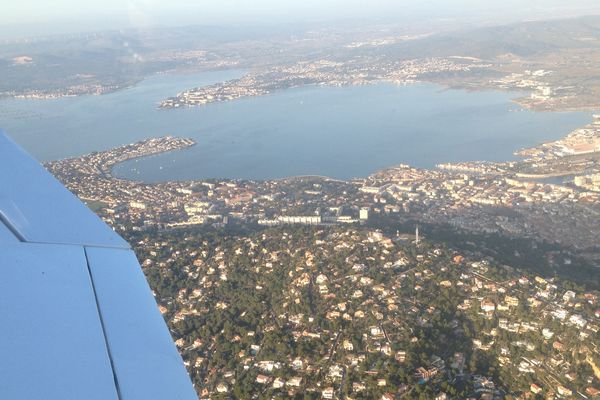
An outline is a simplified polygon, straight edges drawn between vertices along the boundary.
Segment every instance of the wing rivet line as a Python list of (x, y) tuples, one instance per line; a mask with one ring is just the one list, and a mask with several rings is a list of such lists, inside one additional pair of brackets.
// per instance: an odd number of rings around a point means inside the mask
[(111, 367), (116, 391), (118, 399), (122, 400), (122, 397), (117, 375), (115, 369), (112, 355), (110, 347), (108, 340), (104, 321), (97, 294), (96, 288), (94, 282), (88, 255), (87, 247), (83, 247), (84, 250), (88, 272), (91, 283), (92, 288), (100, 322), (107, 352)]

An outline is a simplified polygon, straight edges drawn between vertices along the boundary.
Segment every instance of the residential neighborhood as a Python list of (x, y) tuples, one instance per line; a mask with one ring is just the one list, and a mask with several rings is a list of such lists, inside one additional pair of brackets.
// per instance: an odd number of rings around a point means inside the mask
[(389, 399), (410, 398), (572, 398), (595, 398), (599, 387), (598, 364), (600, 357), (598, 346), (600, 319), (599, 292), (559, 279), (523, 274), (514, 268), (474, 254), (463, 254), (422, 240), (418, 245), (401, 237), (388, 237), (377, 231), (340, 227), (277, 227), (246, 235), (200, 235), (181, 231), (179, 235), (132, 235), (162, 312), (172, 329), (201, 398), (303, 398), (350, 399), (373, 398)]

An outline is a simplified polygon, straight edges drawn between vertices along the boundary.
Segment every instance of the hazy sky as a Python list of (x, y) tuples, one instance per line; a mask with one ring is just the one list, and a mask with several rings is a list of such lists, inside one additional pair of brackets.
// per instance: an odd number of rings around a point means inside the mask
[(410, 19), (443, 18), (456, 19), (477, 18), (500, 21), (515, 20), (589, 14), (600, 14), (600, 1), (596, 0), (293, 0), (75, 0), (0, 0), (0, 30), (5, 33), (11, 30), (18, 35), (21, 30), (30, 29), (32, 33), (38, 34), (45, 29), (60, 31), (80, 30), (86, 27), (92, 29), (115, 28), (131, 26), (136, 27), (161, 24), (165, 25), (262, 23), (273, 22), (300, 22), (304, 20), (333, 20), (343, 18), (387, 18)]

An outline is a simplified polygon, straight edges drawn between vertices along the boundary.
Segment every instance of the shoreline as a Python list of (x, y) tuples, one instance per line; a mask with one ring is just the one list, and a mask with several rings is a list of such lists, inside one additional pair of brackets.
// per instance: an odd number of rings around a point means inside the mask
[[(528, 98), (521, 96), (533, 92), (530, 90), (521, 90), (516, 93), (509, 88), (492, 85), (478, 85), (474, 86), (460, 85), (456, 85), (449, 82), (441, 82), (435, 79), (427, 79), (409, 82), (398, 82), (388, 79), (379, 79), (357, 84), (353, 83), (348, 85), (341, 85), (346, 87), (373, 85), (389, 85), (398, 87), (410, 85), (427, 84), (440, 86), (440, 90), (459, 90), (469, 92), (496, 92), (508, 94), (510, 102), (533, 112), (552, 112), (565, 113), (570, 111), (546, 109), (539, 109), (532, 107), (528, 104), (523, 104), (522, 100)], [(213, 177), (201, 179), (215, 179), (269, 181), (286, 180), (293, 179), (299, 177), (310, 177), (311, 175), (299, 174), (301, 175), (288, 176), (277, 178), (250, 179), (234, 178), (223, 178)], [(113, 164), (109, 172), (110, 176), (116, 179), (124, 179), (137, 182), (150, 183), (157, 183), (170, 181), (173, 179), (167, 180), (160, 180), (150, 182), (127, 177), (122, 177), (114, 175), (114, 168), (123, 163), (132, 160), (128, 159)], [(311, 83), (298, 85), (288, 88), (283, 88), (277, 92), (281, 92), (295, 88), (312, 87), (330, 87), (334, 88), (340, 85), (332, 85), (325, 83)], [(364, 179), (370, 175), (394, 166), (390, 165), (379, 169), (364, 176), (352, 177), (345, 179), (334, 178), (327, 176), (320, 176), (325, 179), (349, 182), (355, 179)], [(536, 143), (532, 148), (538, 148), (548, 143), (552, 143), (565, 138), (573, 131), (562, 134), (558, 139)], [(131, 159), (140, 159), (163, 153), (174, 152), (181, 149), (176, 148), (166, 151), (139, 155)], [(517, 157), (517, 162), (521, 161), (528, 158), (518, 154), (525, 149), (517, 148), (511, 153)], [(166, 73), (154, 74), (148, 77), (158, 76), (181, 75), (175, 71), (171, 71)], [(576, 108), (573, 111), (593, 112), (592, 108)], [(501, 161), (487, 161), (493, 163), (499, 163), (515, 161), (509, 159)], [(420, 169), (426, 170), (439, 170), (434, 166)], [(219, 69), (213, 71), (226, 71), (232, 69)], [(509, 96), (514, 93), (520, 97), (515, 97)], [(465, 162), (473, 163), (477, 160), (470, 160)], [(190, 179), (181, 180), (175, 179), (178, 181), (189, 181)], [(536, 173), (531, 177), (539, 177)], [(60, 160), (60, 159), (48, 161), (52, 162)], [(582, 125), (579, 129), (587, 125)], [(38, 99), (28, 99), (31, 100), (40, 100)], [(238, 99), (227, 100), (233, 101)], [(194, 180), (200, 180), (196, 178)]]
[[(292, 180), (316, 178), (325, 181), (345, 183), (351, 183), (356, 180), (363, 180), (387, 170), (407, 165), (401, 161), (395, 164), (383, 167), (373, 171), (365, 176), (356, 176), (345, 179), (336, 178), (325, 175), (313, 174), (301, 174), (275, 178), (250, 179), (242, 178), (230, 178), (216, 177), (185, 179), (173, 179), (150, 181), (146, 181), (142, 179), (134, 179), (113, 174), (114, 168), (123, 163), (158, 155), (176, 152), (198, 145), (193, 139), (188, 139), (194, 142), (192, 145), (180, 148), (176, 148), (137, 156), (121, 161), (115, 163), (110, 166), (110, 178), (151, 185), (171, 182), (198, 182), (212, 180), (221, 181), (244, 182), (279, 182)], [(463, 165), (478, 166), (482, 164), (493, 167), (501, 167), (506, 164), (531, 162), (534, 158), (520, 153), (529, 150), (535, 150), (543, 148), (551, 144), (563, 141), (563, 140), (579, 130), (584, 129), (593, 123), (594, 119), (592, 117), (592, 121), (588, 124), (578, 127), (555, 140), (540, 142), (533, 146), (528, 148), (515, 149), (512, 154), (518, 159), (514, 160), (494, 161), (478, 159), (465, 161), (448, 162), (439, 164), (432, 167), (425, 168), (409, 167), (425, 171), (439, 171), (452, 170), (451, 166), (456, 166), (455, 171), (462, 170), (466, 173), (473, 172), (479, 173), (471, 169), (460, 166)], [(569, 170), (564, 172), (543, 174), (539, 174), (522, 172), (515, 172), (514, 176), (518, 178), (533, 179), (540, 179), (573, 175), (582, 172)], [(600, 155), (600, 151), (581, 155), (575, 157)], [(151, 140), (156, 138), (150, 138), (145, 140)]]

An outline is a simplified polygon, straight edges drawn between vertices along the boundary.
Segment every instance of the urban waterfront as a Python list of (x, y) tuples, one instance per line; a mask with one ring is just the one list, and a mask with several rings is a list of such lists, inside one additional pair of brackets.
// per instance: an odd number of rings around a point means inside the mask
[(264, 96), (211, 104), (202, 107), (161, 110), (157, 105), (166, 96), (194, 85), (206, 85), (240, 76), (241, 71), (222, 71), (193, 75), (164, 75), (151, 78), (130, 89), (111, 94), (46, 100), (3, 100), (0, 104), (1, 126), (37, 158), (46, 161), (98, 151), (152, 137), (170, 135), (193, 138), (198, 145), (184, 150), (128, 161), (115, 167), (115, 176), (147, 181), (158, 181), (217, 178), (268, 179), (299, 175), (323, 175), (343, 179), (368, 175), (377, 170), (400, 163), (429, 169), (439, 163), (481, 160), (498, 161), (511, 160), (516, 150), (563, 137), (572, 130), (589, 122), (590, 116), (584, 113), (542, 113), (522, 110), (510, 101), (516, 93), (451, 91), (430, 83), (401, 86), (391, 84), (339, 87), (313, 86), (289, 89)]

